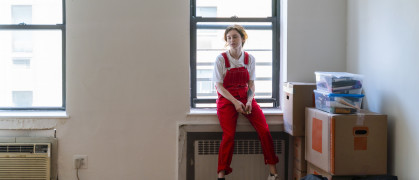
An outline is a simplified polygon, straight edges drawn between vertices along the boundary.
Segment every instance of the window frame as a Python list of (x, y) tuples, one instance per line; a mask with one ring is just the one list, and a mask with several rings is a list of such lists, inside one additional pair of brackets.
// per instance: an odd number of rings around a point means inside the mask
[(0, 31), (5, 30), (23, 30), (21, 31), (30, 30), (61, 30), (62, 34), (62, 90), (62, 103), (61, 107), (0, 107), (0, 110), (57, 110), (64, 111), (66, 108), (66, 7), (65, 0), (61, 0), (62, 2), (62, 24), (6, 24), (0, 24)]
[[(232, 23), (237, 22), (237, 23), (244, 22), (268, 22), (272, 23), (272, 26), (260, 26), (244, 25), (243, 27), (250, 30), (255, 29), (272, 30), (272, 98), (260, 98), (254, 99), (259, 103), (273, 103), (273, 108), (277, 108), (281, 105), (279, 101), (280, 95), (280, 34), (280, 5), (279, 0), (272, 0), (272, 13), (271, 17), (261, 18), (245, 18), (233, 17), (227, 18), (205, 17), (197, 17), (196, 14), (196, 0), (190, 0), (190, 62), (191, 78), (190, 87), (191, 99), (190, 97), (191, 108), (197, 108), (195, 104), (202, 103), (215, 103), (217, 99), (209, 99), (197, 98), (197, 37), (198, 23), (203, 22), (228, 22)], [(205, 27), (205, 29), (225, 29), (228, 25), (216, 25)], [(207, 25), (200, 25), (201, 28)]]

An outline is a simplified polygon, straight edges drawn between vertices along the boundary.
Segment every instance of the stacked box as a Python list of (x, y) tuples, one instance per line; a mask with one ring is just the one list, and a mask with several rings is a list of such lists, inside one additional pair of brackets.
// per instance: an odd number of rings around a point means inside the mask
[(316, 76), (316, 84), (317, 90), (314, 91), (315, 95), (315, 104), (316, 108), (320, 109), (327, 112), (331, 113), (348, 114), (355, 113), (361, 108), (362, 98), (365, 95), (362, 95), (362, 76), (360, 75), (343, 72), (315, 72)]
[(345, 176), (333, 175), (321, 169), (310, 163), (308, 163), (307, 166), (307, 174), (311, 174), (320, 175), (323, 177), (325, 177), (329, 180), (367, 180), (365, 179), (374, 180), (396, 180), (398, 179), (397, 176), (387, 175), (357, 175)]
[(329, 180), (352, 180), (358, 178), (355, 176), (339, 176), (333, 175), (321, 169), (310, 163), (308, 163), (307, 166), (307, 173), (310, 174), (320, 175), (327, 178)]
[(365, 96), (361, 94), (335, 94), (317, 90), (314, 90), (315, 96), (315, 106), (316, 108), (330, 113), (343, 114), (348, 114), (355, 113), (361, 108), (362, 98)]
[(293, 154), (293, 179), (299, 180), (306, 175), (307, 167), (305, 157), (305, 107), (314, 107), (314, 93), (313, 91), (316, 87), (316, 83), (286, 82), (283, 87), (284, 95), (284, 108), (283, 106), (284, 114), (284, 127), (286, 132), (293, 136), (294, 141), (293, 148), (294, 149)]
[(283, 106), (284, 114), (283, 113), (284, 121), (284, 127), (286, 132), (293, 136), (304, 136), (305, 130), (305, 107), (314, 107), (314, 96), (313, 91), (316, 87), (315, 83), (304, 83), (292, 82), (288, 82), (283, 85), (284, 97), (284, 108)]
[(294, 137), (294, 168), (295, 168), (300, 171), (306, 171), (307, 169), (307, 163), (305, 159), (305, 137)]
[(300, 171), (294, 168), (293, 175), (293, 180), (299, 180), (307, 175), (307, 172), (305, 171)]
[(307, 172), (307, 162), (305, 159), (305, 137), (303, 136), (301, 137), (294, 137), (293, 150), (294, 148), (293, 157), (293, 164), (294, 178), (292, 179), (296, 179), (298, 180), (302, 177), (306, 176)]
[(382, 175), (387, 173), (387, 116), (380, 114), (365, 111), (357, 114), (332, 114), (313, 108), (306, 108), (306, 148), (305, 155), (308, 162), (332, 175)]
[(316, 78), (316, 82), (317, 90), (328, 92), (336, 94), (361, 94), (362, 90), (362, 87), (363, 77), (360, 75), (344, 72), (321, 72), (317, 71), (316, 73), (315, 71)]

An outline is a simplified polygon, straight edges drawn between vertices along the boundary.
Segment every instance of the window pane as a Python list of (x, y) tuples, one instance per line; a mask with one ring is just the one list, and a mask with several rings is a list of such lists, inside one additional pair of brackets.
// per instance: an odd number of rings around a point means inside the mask
[(32, 6), (28, 5), (12, 5), (12, 24), (17, 24), (21, 23), (30, 24), (32, 23)]
[(13, 96), (13, 105), (16, 107), (27, 107), (32, 106), (33, 100), (33, 92), (31, 91), (14, 91), (12, 92)]
[(13, 52), (32, 52), (33, 45), (32, 42), (33, 40), (32, 33), (31, 31), (27, 31), (22, 30), (18, 31), (13, 31), (12, 34), (12, 40)]
[(260, 78), (271, 79), (272, 73), (272, 67), (270, 63), (268, 64), (262, 63), (264, 64), (260, 63), (256, 63), (256, 70), (255, 70), (257, 73), (257, 77)]
[(255, 58), (257, 57), (256, 61), (257, 63), (266, 65), (269, 64), (271, 65), (272, 63), (272, 51), (269, 49), (265, 49), (267, 50), (257, 50), (259, 51), (245, 50), (254, 56)]
[(214, 100), (217, 96), (216, 92), (215, 85), (212, 81), (213, 71), (214, 62), (216, 57), (220, 52), (221, 51), (197, 51), (197, 59), (201, 60), (197, 61), (197, 67), (196, 71), (197, 75), (197, 98), (204, 98), (202, 99), (214, 98)]
[(63, 20), (62, 11), (62, 0), (0, 0), (0, 24), (17, 24), (21, 23), (30, 24), (62, 24), (62, 18)]
[[(14, 39), (14, 35), (18, 31), (0, 31), (0, 107), (62, 107), (62, 34), (60, 30), (29, 30), (24, 32), (31, 33), (33, 38), (32, 47), (32, 51), (14, 51), (13, 43)], [(30, 91), (32, 95), (28, 95)]]
[(272, 107), (275, 105), (272, 103), (259, 103), (257, 104), (261, 107)]
[[(197, 9), (196, 7), (197, 16), (208, 17), (230, 17), (234, 16), (241, 17), (272, 17), (272, 0), (256, 0), (258, 1), (252, 0), (197, 0), (196, 3)], [(216, 10), (216, 14), (212, 13), (202, 13), (208, 10), (212, 8), (212, 11)], [(202, 9), (206, 7), (207, 9)]]
[(256, 80), (255, 83), (255, 98), (272, 98), (272, 80)]
[[(216, 90), (212, 81), (212, 73), (215, 60), (218, 55), (227, 50), (224, 39), (224, 28), (233, 23), (227, 23), (224, 22), (220, 23), (198, 23), (198, 27), (203, 27), (209, 29), (197, 29), (197, 64), (196, 68), (197, 82), (197, 98), (200, 99), (217, 98)], [(260, 27), (269, 27), (271, 23), (239, 23), (249, 29), (246, 30), (249, 37), (244, 46), (244, 50), (248, 52), (254, 56), (256, 60), (256, 81), (261, 83), (256, 84), (256, 98), (271, 98), (272, 96), (272, 30), (265, 30)]]
[(197, 106), (195, 107), (200, 108), (215, 108), (216, 107), (216, 103), (199, 103), (195, 105)]
[(196, 15), (198, 16), (207, 17), (216, 17), (217, 15), (217, 7), (197, 7), (196, 11)]
[(27, 69), (30, 68), (30, 58), (13, 58), (13, 62), (14, 68), (23, 68)]
[(244, 45), (243, 48), (248, 51), (250, 49), (272, 49), (272, 33), (271, 26), (272, 26), (270, 22), (251, 22), (246, 23), (240, 22), (241, 23), (221, 22), (198, 22), (197, 25), (197, 49), (225, 49), (224, 32), (226, 27), (236, 24), (240, 25), (244, 27), (248, 35), (248, 39)]

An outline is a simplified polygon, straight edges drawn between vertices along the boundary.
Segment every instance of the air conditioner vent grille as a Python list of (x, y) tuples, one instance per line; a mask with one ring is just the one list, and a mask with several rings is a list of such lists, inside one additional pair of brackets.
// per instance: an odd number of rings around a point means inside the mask
[[(259, 140), (235, 140), (234, 145), (234, 154), (263, 154), (262, 148)], [(201, 155), (211, 155), (218, 154), (219, 149), (221, 141), (222, 140), (198, 140), (198, 154)], [(273, 140), (274, 145), (275, 153), (280, 154), (282, 153), (282, 141), (280, 140)]]
[(25, 145), (27, 144), (19, 145), (21, 144), (13, 145), (6, 145), (2, 144), (4, 145), (0, 145), (0, 153), (39, 153), (48, 153), (48, 145), (41, 144)]
[(37, 157), (25, 157), (21, 158), (15, 157), (6, 157), (4, 158), (0, 158), (0, 179), (20, 179), (18, 180), (29, 179), (36, 180), (40, 179), (44, 180), (47, 179), (49, 171), (47, 170), (49, 165), (48, 164), (49, 162), (47, 158), (43, 157), (35, 158)]
[(0, 153), (33, 153), (34, 151), (34, 146), (32, 145), (0, 145)]

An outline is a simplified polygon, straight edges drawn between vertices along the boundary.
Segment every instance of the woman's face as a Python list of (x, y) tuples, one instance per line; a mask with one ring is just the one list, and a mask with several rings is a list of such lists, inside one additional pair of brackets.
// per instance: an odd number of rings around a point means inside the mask
[(231, 47), (229, 48), (235, 48), (242, 47), (243, 38), (241, 36), (238, 32), (238, 31), (233, 29), (228, 32), (226, 36), (228, 45)]

